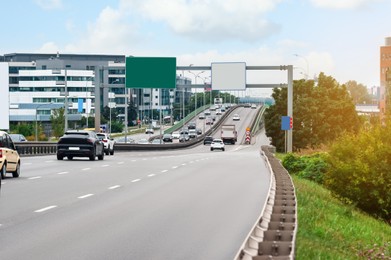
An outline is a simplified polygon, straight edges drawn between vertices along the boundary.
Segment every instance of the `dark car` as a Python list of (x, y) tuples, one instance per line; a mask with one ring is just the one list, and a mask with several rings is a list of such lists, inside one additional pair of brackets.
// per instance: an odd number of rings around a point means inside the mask
[(212, 136), (206, 136), (204, 139), (204, 143), (203, 141), (204, 145), (209, 144), (211, 144), (214, 139)]
[(61, 160), (66, 156), (70, 161), (75, 157), (87, 157), (93, 161), (97, 156), (99, 160), (104, 160), (104, 145), (102, 141), (98, 137), (95, 132), (91, 131), (79, 130), (81, 131), (66, 131), (60, 139), (57, 144), (57, 159)]
[(171, 134), (164, 134), (162, 139), (164, 143), (165, 142), (173, 142), (173, 139)]
[(188, 124), (188, 128), (189, 130), (192, 129), (196, 129), (196, 122), (191, 122)]

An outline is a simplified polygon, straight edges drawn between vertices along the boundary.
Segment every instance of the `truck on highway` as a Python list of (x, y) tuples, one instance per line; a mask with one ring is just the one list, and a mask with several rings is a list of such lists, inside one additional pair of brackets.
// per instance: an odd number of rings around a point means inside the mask
[(222, 139), (224, 143), (230, 143), (235, 144), (237, 140), (237, 132), (235, 126), (236, 125), (222, 125), (221, 128), (221, 139)]

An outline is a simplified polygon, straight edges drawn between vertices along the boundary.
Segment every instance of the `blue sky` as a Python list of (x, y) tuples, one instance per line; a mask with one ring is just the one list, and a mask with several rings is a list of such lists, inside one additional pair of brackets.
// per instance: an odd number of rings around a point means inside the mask
[[(303, 78), (307, 73), (311, 79), (321, 71), (333, 77), (342, 84), (352, 79), (369, 87), (379, 86), (379, 58), (380, 46), (384, 45), (385, 37), (391, 37), (389, 13), (391, 9), (391, 0), (142, 0), (21, 0), (17, 1), (1, 1), (0, 54), (19, 52), (70, 53), (119, 54), (138, 56), (177, 56), (177, 65), (208, 65), (212, 62), (231, 61), (263, 66), (272, 65), (294, 65), (294, 79)], [(286, 81), (286, 74), (275, 72), (247, 76), (250, 83), (280, 83)]]

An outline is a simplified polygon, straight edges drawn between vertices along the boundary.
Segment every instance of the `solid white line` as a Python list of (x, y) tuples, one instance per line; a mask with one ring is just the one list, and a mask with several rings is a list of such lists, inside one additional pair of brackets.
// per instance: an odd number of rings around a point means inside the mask
[(156, 175), (154, 174), (149, 174), (148, 177), (152, 177)]
[(169, 172), (168, 171), (168, 170), (162, 170), (161, 173)]
[(120, 187), (120, 185), (114, 185), (116, 186), (112, 186), (107, 189), (111, 189), (109, 190), (115, 189)]
[(90, 170), (92, 168), (85, 168), (83, 169), (81, 170), (83, 171)]
[(92, 196), (95, 194), (85, 194), (87, 195), (80, 196), (77, 198), (82, 199), (87, 198)]
[(109, 165), (103, 165), (100, 167), (107, 167), (111, 165)]
[(62, 172), (56, 173), (59, 175), (61, 175), (69, 173), (70, 172), (64, 171), (66, 172)]
[(43, 177), (41, 176), (35, 176), (37, 177), (33, 177), (27, 178), (30, 180), (39, 179)]
[(39, 213), (52, 209), (58, 207), (55, 205), (51, 206), (49, 206), (35, 211), (33, 212)]

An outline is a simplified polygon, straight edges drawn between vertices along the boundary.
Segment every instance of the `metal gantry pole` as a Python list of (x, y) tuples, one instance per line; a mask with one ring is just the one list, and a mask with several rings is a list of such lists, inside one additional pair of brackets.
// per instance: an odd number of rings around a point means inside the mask
[(65, 67), (64, 71), (65, 79), (65, 93), (64, 114), (65, 123), (64, 126), (64, 131), (65, 133), (68, 129), (68, 97), (67, 80), (67, 70)]
[[(288, 85), (288, 95), (287, 108), (288, 116), (292, 118), (293, 120), (293, 67), (292, 65), (288, 65), (287, 67)], [(293, 129), (289, 129), (288, 132), (287, 152), (292, 152), (293, 136), (293, 132), (292, 134)]]

